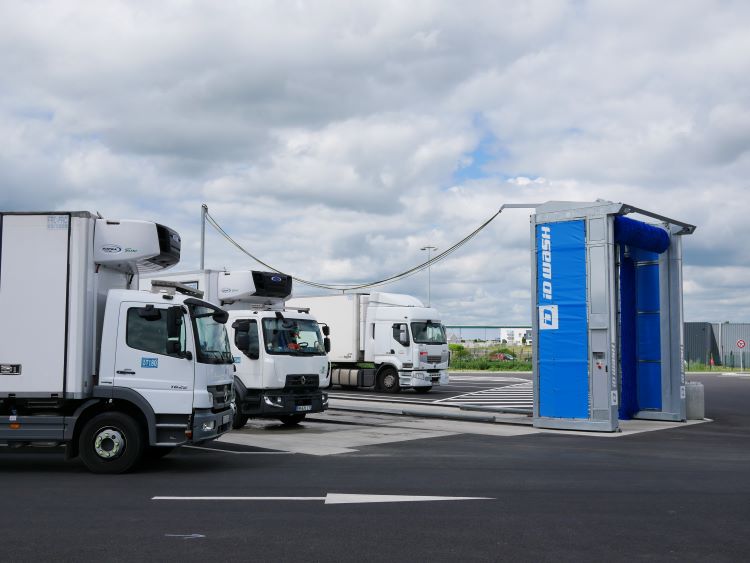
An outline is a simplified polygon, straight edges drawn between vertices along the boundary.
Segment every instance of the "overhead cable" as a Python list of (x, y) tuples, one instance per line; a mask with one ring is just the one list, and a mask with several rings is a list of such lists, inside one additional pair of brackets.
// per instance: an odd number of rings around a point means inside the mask
[[(357, 284), (328, 284), (307, 280), (292, 276), (293, 281), (309, 286), (318, 288), (344, 292), (376, 287), (401, 280), (420, 272), (447, 257), (467, 243), (486, 227), (507, 207), (530, 207), (524, 204), (509, 204), (501, 207), (496, 213), (477, 228), (451, 247), (428, 260), (400, 273), (373, 282)], [(206, 211), (206, 219), (211, 226), (231, 244), (247, 256), (270, 270), (279, 273), (285, 273), (252, 254), (226, 232), (211, 214)]]

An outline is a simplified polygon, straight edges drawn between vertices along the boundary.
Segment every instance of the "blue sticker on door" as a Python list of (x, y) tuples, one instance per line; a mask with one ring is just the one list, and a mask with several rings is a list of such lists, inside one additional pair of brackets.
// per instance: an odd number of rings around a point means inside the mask
[(539, 414), (543, 417), (589, 419), (588, 332), (587, 314), (585, 224), (582, 220), (537, 225), (536, 236), (538, 327)]

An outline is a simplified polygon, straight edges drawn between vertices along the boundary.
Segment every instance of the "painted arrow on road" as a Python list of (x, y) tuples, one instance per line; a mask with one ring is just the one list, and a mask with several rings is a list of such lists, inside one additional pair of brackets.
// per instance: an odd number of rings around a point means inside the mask
[(329, 493), (324, 497), (258, 497), (236, 496), (154, 496), (151, 500), (164, 501), (324, 501), (324, 504), (384, 503), (401, 502), (455, 501), (464, 500), (496, 500), (489, 497), (464, 497), (430, 496), (384, 495), (352, 494), (341, 494)]

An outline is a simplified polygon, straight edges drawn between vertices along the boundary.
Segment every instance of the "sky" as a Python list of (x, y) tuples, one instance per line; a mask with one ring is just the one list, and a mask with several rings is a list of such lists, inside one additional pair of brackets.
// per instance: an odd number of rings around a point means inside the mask
[[(422, 247), (449, 248), (507, 204), (556, 200), (624, 202), (698, 226), (684, 241), (684, 304), (686, 321), (750, 322), (749, 180), (750, 157), (750, 3), (739, 1), (430, 1), (82, 2), (0, 2), (0, 210), (93, 210), (110, 219), (150, 219), (177, 229), (183, 240), (181, 270), (199, 266), (201, 204), (243, 247), (278, 269), (304, 279), (341, 284), (373, 281), (411, 268), (428, 258)], [(430, 269), (430, 298), (448, 325), (530, 324), (529, 210), (506, 210), (467, 245)], [(262, 269), (207, 227), (206, 267), (233, 269)], [(413, 294), (427, 302), (427, 271), (380, 290)], [(316, 293), (298, 285), (298, 295)]]

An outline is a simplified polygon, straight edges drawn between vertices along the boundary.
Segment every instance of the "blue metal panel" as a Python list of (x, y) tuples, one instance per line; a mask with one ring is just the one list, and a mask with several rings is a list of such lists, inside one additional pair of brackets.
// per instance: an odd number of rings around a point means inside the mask
[(585, 221), (580, 220), (536, 225), (537, 301), (541, 311), (538, 335), (539, 413), (541, 417), (589, 419), (589, 407), (588, 322), (587, 315)]
[[(661, 342), (660, 331), (659, 268), (658, 264), (651, 263), (637, 264), (636, 271), (637, 344), (637, 392), (639, 409), (662, 409), (661, 372)], [(648, 259), (652, 256), (638, 256)]]
[(658, 313), (660, 310), (659, 287), (659, 268), (658, 264), (640, 264), (637, 269), (637, 293), (636, 298), (639, 312), (643, 313), (647, 312), (652, 313)]
[(660, 410), (662, 406), (661, 373), (661, 362), (639, 362), (638, 367), (638, 381), (637, 386), (638, 404), (639, 410), (653, 409)]
[(660, 332), (660, 318), (658, 313), (646, 313), (644, 314), (639, 312), (637, 319), (637, 357), (639, 361), (660, 361), (661, 357)]

